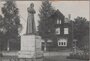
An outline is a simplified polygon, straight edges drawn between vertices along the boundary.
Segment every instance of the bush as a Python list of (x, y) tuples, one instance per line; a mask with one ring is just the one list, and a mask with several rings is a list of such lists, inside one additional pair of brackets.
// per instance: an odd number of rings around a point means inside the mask
[(73, 54), (75, 53), (71, 53), (69, 54), (71, 55), (66, 58), (73, 59), (78, 59), (85, 60), (89, 60), (89, 54), (87, 53), (88, 54), (83, 53), (79, 53)]

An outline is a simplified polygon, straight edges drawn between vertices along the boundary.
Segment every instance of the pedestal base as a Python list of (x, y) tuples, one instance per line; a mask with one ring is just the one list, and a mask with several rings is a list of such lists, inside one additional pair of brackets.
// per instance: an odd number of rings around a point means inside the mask
[(19, 61), (43, 61), (43, 58), (20, 58)]
[(28, 59), (32, 59), (41, 58), (41, 60), (43, 56), (43, 52), (41, 50), (41, 40), (40, 36), (32, 35), (23, 35), (25, 36), (21, 36), (21, 49), (18, 53), (18, 58), (23, 59), (23, 58), (26, 59), (27, 58)]
[(18, 58), (34, 58), (35, 56), (35, 54), (34, 56), (35, 52), (24, 51), (20, 51), (18, 54)]

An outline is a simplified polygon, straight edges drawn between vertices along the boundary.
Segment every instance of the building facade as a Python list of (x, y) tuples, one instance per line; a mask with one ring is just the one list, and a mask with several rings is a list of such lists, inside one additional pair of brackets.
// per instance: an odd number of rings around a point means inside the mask
[(55, 22), (56, 20), (55, 25), (55, 32), (57, 40), (56, 39), (57, 43), (57, 46), (60, 48), (64, 48), (68, 47), (69, 37), (69, 33), (70, 35), (69, 30), (70, 30), (69, 25), (69, 21), (70, 19), (69, 18), (65, 18), (65, 16), (58, 10), (57, 9), (56, 14), (57, 16)]
[[(50, 15), (50, 20), (51, 18), (53, 25), (54, 23), (54, 27), (52, 28), (55, 28), (50, 30), (55, 32), (54, 33), (55, 35), (54, 36), (56, 37), (52, 37), (56, 39), (52, 40), (48, 39), (50, 41), (47, 41), (47, 47), (48, 45), (47, 49), (49, 50), (52, 49), (50, 50), (54, 49), (55, 50), (54, 48), (56, 48), (56, 50), (59, 49), (65, 49), (69, 47), (70, 43), (70, 30), (69, 32), (70, 28), (69, 26), (70, 18), (70, 14), (68, 18), (64, 18), (66, 17), (57, 9), (51, 17)], [(44, 42), (43, 40), (42, 45), (44, 48)], [(53, 41), (54, 41), (54, 42), (53, 43)]]

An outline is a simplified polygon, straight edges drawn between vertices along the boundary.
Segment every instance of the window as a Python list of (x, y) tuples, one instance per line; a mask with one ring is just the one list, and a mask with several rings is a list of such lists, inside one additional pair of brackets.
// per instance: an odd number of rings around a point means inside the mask
[(60, 34), (60, 28), (56, 28), (56, 34)]
[(59, 40), (58, 41), (58, 46), (67, 46), (67, 39), (61, 39)]
[(68, 32), (68, 28), (64, 28), (64, 34), (70, 34)]
[(61, 19), (59, 23), (61, 24)]
[(57, 24), (61, 24), (61, 20), (57, 19)]
[(66, 45), (65, 41), (63, 44)]
[(64, 23), (69, 23), (70, 19), (69, 18), (65, 18)]
[(60, 41), (59, 44), (60, 46)]
[(58, 42), (58, 46), (67, 46), (67, 42)]
[(59, 20), (57, 20), (57, 24), (59, 24)]

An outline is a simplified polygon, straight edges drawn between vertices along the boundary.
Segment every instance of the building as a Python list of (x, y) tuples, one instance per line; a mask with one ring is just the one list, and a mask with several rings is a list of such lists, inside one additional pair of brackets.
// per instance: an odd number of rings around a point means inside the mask
[[(55, 37), (52, 38), (56, 38), (54, 39), (55, 42), (52, 41), (52, 40), (48, 39), (47, 44), (48, 47), (47, 48), (49, 51), (51, 48), (53, 49), (56, 50), (60, 48), (60, 49), (63, 49), (63, 48), (65, 49), (70, 46), (70, 31), (69, 30), (70, 30), (69, 23), (70, 22), (70, 14), (68, 18), (65, 18), (65, 16), (57, 9), (52, 16), (50, 16), (50, 18), (52, 20), (52, 22), (54, 24), (54, 29), (51, 30), (54, 31), (55, 35), (54, 35)], [(44, 41), (42, 42), (42, 44), (44, 46)], [(51, 47), (54, 47), (54, 48)], [(55, 49), (54, 49), (55, 48)]]
[(70, 34), (69, 30), (70, 30), (69, 26), (70, 16), (69, 14), (69, 18), (65, 18), (65, 16), (58, 10), (57, 9), (55, 16), (56, 14), (56, 18), (55, 22), (56, 20), (55, 25), (55, 33), (57, 38), (56, 42), (57, 40), (57, 46), (60, 48), (64, 48), (68, 47), (69, 38)]

